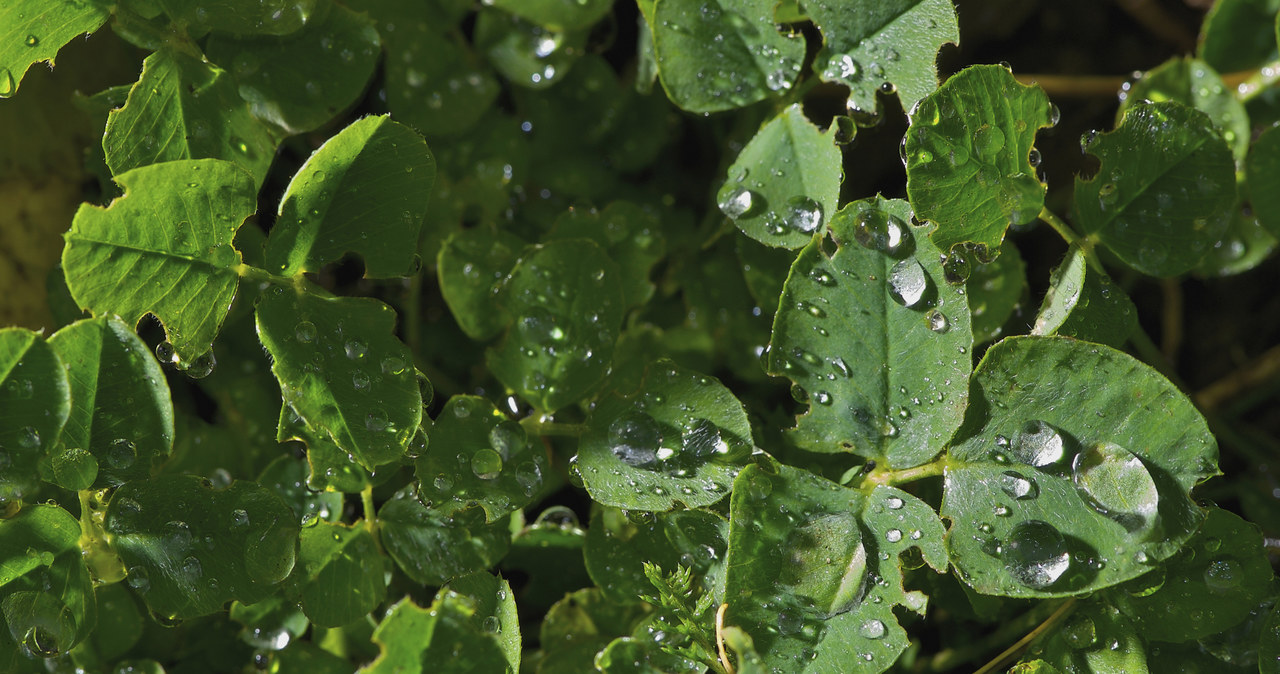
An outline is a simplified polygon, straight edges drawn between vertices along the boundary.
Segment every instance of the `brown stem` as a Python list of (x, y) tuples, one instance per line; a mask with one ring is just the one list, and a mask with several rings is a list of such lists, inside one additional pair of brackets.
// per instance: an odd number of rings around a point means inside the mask
[(1117, 0), (1117, 5), (1146, 28), (1149, 32), (1174, 46), (1182, 52), (1192, 52), (1195, 48), (1195, 38), (1187, 28), (1167, 13), (1160, 3), (1153, 0)]
[(1042, 73), (1016, 74), (1016, 79), (1024, 84), (1037, 83), (1052, 98), (1094, 98), (1115, 96), (1127, 80), (1127, 76), (1083, 75), (1078, 76)]
[(1183, 322), (1183, 297), (1181, 284), (1175, 279), (1165, 279), (1161, 281), (1164, 310), (1162, 318), (1161, 350), (1165, 358), (1172, 363), (1177, 362), (1177, 353), (1181, 347)]
[(1280, 377), (1280, 346), (1275, 346), (1234, 371), (1209, 385), (1194, 394), (1194, 400), (1202, 410), (1211, 411), (1221, 408), (1224, 404)]

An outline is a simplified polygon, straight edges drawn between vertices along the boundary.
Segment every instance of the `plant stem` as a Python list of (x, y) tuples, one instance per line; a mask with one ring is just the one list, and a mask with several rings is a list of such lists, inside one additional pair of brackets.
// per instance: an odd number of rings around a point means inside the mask
[(570, 424), (547, 421), (543, 421), (533, 415), (522, 419), (520, 423), (530, 435), (543, 436), (577, 437), (583, 434), (587, 429), (586, 424)]
[(1076, 600), (1071, 598), (1062, 603), (1047, 619), (981, 668), (975, 671), (975, 674), (990, 674), (1001, 669), (1035, 640), (1064, 619), (1073, 610)]
[(1280, 377), (1280, 346), (1275, 346), (1229, 374), (1217, 380), (1194, 394), (1193, 399), (1202, 410), (1211, 411), (1221, 408), (1224, 404)]
[(1015, 76), (1018, 81), (1024, 84), (1038, 84), (1051, 98), (1101, 98), (1115, 96), (1127, 79), (1123, 76), (1102, 76), (1090, 75), (1078, 76), (1035, 73), (1037, 74), (1020, 74)]
[(1183, 310), (1183, 298), (1181, 284), (1175, 279), (1170, 278), (1161, 280), (1164, 310), (1162, 314), (1162, 331), (1161, 352), (1170, 363), (1175, 362), (1177, 353), (1180, 349), (1182, 338)]
[(863, 479), (862, 484), (867, 485), (896, 485), (943, 474), (947, 466), (945, 459), (940, 459), (929, 463), (902, 470), (874, 470)]
[(1229, 86), (1234, 83), (1236, 98), (1242, 102), (1249, 102), (1280, 81), (1280, 61), (1273, 61), (1256, 70), (1225, 76), (1224, 80)]
[(286, 277), (273, 274), (265, 270), (249, 265), (242, 263), (235, 268), (236, 273), (241, 277), (247, 280), (259, 282), (265, 282), (280, 286), (293, 288), (298, 285), (294, 277)]
[(373, 489), (372, 485), (367, 485), (361, 492), (362, 508), (366, 527), (373, 538), (379, 552), (383, 552), (379, 536), (377, 517), (373, 501)]
[(1087, 237), (1080, 237), (1070, 227), (1067, 223), (1046, 207), (1044, 207), (1037, 217), (1048, 224), (1069, 245), (1076, 244), (1084, 254), (1088, 267), (1106, 275), (1105, 270), (1094, 249), (1094, 239)]
[(1034, 606), (1026, 612), (1002, 624), (993, 632), (974, 642), (955, 648), (946, 649), (936, 654), (925, 663), (924, 672), (941, 672), (953, 670), (963, 663), (970, 662), (1016, 639), (1020, 640), (1022, 635), (1040, 628), (1045, 621), (1062, 607), (1055, 601), (1047, 601)]

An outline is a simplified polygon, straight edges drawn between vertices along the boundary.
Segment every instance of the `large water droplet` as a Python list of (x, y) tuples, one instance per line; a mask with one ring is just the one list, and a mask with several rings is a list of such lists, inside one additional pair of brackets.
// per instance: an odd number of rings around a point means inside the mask
[(912, 307), (918, 304), (923, 298), (928, 288), (928, 280), (922, 267), (915, 258), (911, 257), (898, 262), (891, 269), (888, 280), (892, 297), (903, 306)]
[(867, 559), (856, 517), (851, 513), (827, 513), (809, 519), (790, 535), (783, 549), (791, 555), (791, 564), (785, 565), (779, 580), (790, 587), (794, 594), (804, 598), (827, 617), (851, 611), (861, 600), (867, 575)]
[(872, 619), (865, 621), (860, 627), (859, 632), (864, 638), (876, 640), (884, 637), (887, 631), (884, 623), (880, 620)]
[(988, 161), (992, 161), (1005, 146), (1005, 135), (1000, 128), (987, 124), (983, 124), (974, 135), (974, 149)]
[(939, 334), (947, 332), (949, 328), (949, 322), (946, 315), (936, 309), (930, 309), (925, 316), (926, 323), (930, 330)]
[(909, 234), (901, 219), (877, 209), (869, 209), (859, 212), (854, 222), (854, 239), (864, 247), (891, 255), (896, 255), (902, 248), (904, 243), (908, 240)]
[(1072, 476), (1075, 486), (1086, 503), (1095, 510), (1119, 522), (1131, 531), (1145, 529), (1152, 524), (1157, 514), (1159, 495), (1153, 479), (1141, 459), (1120, 445), (1104, 441), (1078, 454), (1073, 461)]
[(722, 437), (720, 430), (714, 423), (704, 418), (694, 420), (690, 428), (684, 431), (681, 441), (682, 452), (694, 458), (703, 459), (716, 454), (723, 454), (728, 452), (728, 446)]
[(1035, 499), (1039, 494), (1039, 488), (1036, 482), (1014, 471), (1004, 471), (1000, 478), (1000, 484), (1002, 491), (1015, 500), (1028, 500)]
[(1063, 535), (1051, 525), (1039, 520), (1028, 520), (1015, 526), (1002, 547), (1002, 555), (1006, 569), (1018, 583), (1033, 589), (1045, 589), (1054, 584), (1069, 568), (1071, 559)]
[(1062, 630), (1062, 637), (1070, 647), (1077, 649), (1086, 649), (1094, 645), (1097, 640), (1096, 626), (1091, 618), (1082, 614), (1075, 614), (1067, 621)]
[(210, 375), (216, 367), (217, 361), (216, 357), (212, 349), (208, 350), (190, 362), (176, 361), (174, 362), (184, 374), (190, 378), (195, 379), (201, 379)]
[(853, 82), (859, 79), (861, 70), (860, 65), (853, 57), (848, 54), (834, 54), (830, 58), (823, 72), (823, 78), (828, 80), (841, 79), (846, 81)]
[(652, 465), (657, 459), (657, 452), (661, 445), (663, 437), (661, 429), (655, 419), (646, 413), (638, 411), (630, 411), (616, 420), (609, 428), (609, 442), (614, 455), (628, 465), (635, 467), (646, 467)]
[(721, 191), (719, 202), (720, 211), (734, 220), (751, 215), (759, 208), (760, 196), (748, 189), (739, 185), (726, 185)]
[(1213, 560), (1205, 569), (1203, 577), (1205, 585), (1212, 591), (1216, 593), (1223, 593), (1233, 590), (1239, 586), (1243, 579), (1244, 571), (1239, 561), (1229, 558)]
[(471, 460), (471, 468), (475, 475), (481, 479), (488, 480), (494, 479), (501, 473), (503, 465), (503, 459), (496, 451), (486, 448), (482, 448), (474, 453)]
[(298, 341), (304, 343), (309, 343), (315, 340), (317, 333), (317, 329), (314, 323), (307, 321), (302, 321), (297, 324), (295, 331), (295, 336)]
[(804, 233), (810, 233), (818, 229), (822, 223), (823, 213), (821, 205), (811, 198), (804, 196), (796, 196), (788, 200), (784, 217), (786, 225), (792, 229)]
[(527, 443), (527, 437), (525, 431), (517, 422), (505, 420), (496, 425), (490, 430), (489, 437), (490, 446), (497, 452), (504, 461), (508, 460), (514, 455), (522, 451)]
[(1064, 440), (1055, 428), (1043, 421), (1033, 420), (1025, 424), (1014, 439), (1011, 448), (1016, 458), (1026, 464), (1038, 467), (1050, 466), (1060, 461), (1064, 455)]
[(16, 86), (15, 81), (11, 72), (8, 68), (0, 68), (0, 98), (8, 98), (13, 96), (16, 91)]
[(137, 458), (137, 449), (135, 444), (129, 440), (124, 438), (118, 438), (109, 443), (106, 453), (106, 461), (109, 467), (118, 470), (124, 470), (133, 465)]
[(149, 574), (146, 568), (141, 566), (136, 566), (127, 569), (126, 581), (129, 586), (141, 593), (146, 593), (150, 588)]

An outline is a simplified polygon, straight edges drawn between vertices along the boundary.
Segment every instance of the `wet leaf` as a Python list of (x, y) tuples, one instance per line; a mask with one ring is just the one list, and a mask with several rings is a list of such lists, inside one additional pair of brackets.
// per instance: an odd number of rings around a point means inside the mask
[(437, 264), (441, 292), (460, 328), (473, 339), (484, 340), (498, 335), (511, 321), (511, 316), (496, 303), (494, 288), (509, 273), (526, 245), (525, 241), (503, 229), (475, 228), (460, 231), (449, 237), (440, 248)]
[(36, 62), (47, 61), (52, 66), (56, 55), (63, 46), (83, 34), (95, 32), (110, 18), (110, 5), (106, 2), (92, 1), (76, 2), (72, 0), (15, 0), (0, 8), (0, 69), (0, 99), (14, 96), (28, 68)]
[(1020, 597), (1066, 596), (1109, 587), (1138, 576), (1176, 552), (1198, 527), (1204, 516), (1187, 495), (1193, 486), (1216, 473), (1217, 446), (1202, 417), (1183, 393), (1148, 366), (1110, 347), (1059, 337), (1013, 337), (990, 348), (975, 372), (969, 412), (951, 447), (941, 514), (953, 521), (948, 536), (951, 559), (963, 580), (980, 593)]
[(1009, 226), (1033, 222), (1042, 208), (1045, 190), (1031, 159), (1036, 131), (1053, 126), (1055, 117), (1046, 94), (1037, 86), (1020, 85), (1005, 67), (994, 65), (978, 65), (969, 67), (947, 80), (938, 90), (922, 99), (911, 115), (904, 146), (907, 175), (907, 194), (918, 218), (937, 222), (938, 228), (931, 237), (940, 250), (950, 251), (954, 245), (970, 242), (989, 251), (997, 250)]
[(1051, 273), (1049, 286), (1032, 330), (1031, 335), (1061, 335), (1121, 348), (1137, 326), (1137, 310), (1123, 290), (1102, 273), (1088, 267), (1086, 256), (1077, 243), (1068, 248), (1066, 259)]
[(998, 255), (992, 263), (975, 265), (966, 286), (975, 344), (991, 341), (1001, 336), (1004, 327), (1016, 310), (1027, 288), (1026, 268), (1018, 248), (1007, 239), (1002, 244)]
[(601, 19), (612, 9), (612, 0), (576, 0), (572, 3), (561, 0), (493, 0), (490, 5), (546, 27), (553, 30), (580, 29), (588, 28)]
[(1219, 74), (1209, 65), (1198, 59), (1187, 57), (1176, 57), (1147, 72), (1130, 86), (1117, 113), (1117, 121), (1121, 123), (1128, 109), (1138, 102), (1153, 102), (1175, 101), (1204, 112), (1210, 117), (1237, 160), (1243, 159), (1249, 148), (1250, 124), (1244, 105), (1225, 84)]
[(54, 445), (71, 412), (71, 392), (67, 373), (54, 348), (36, 333), (20, 328), (0, 329), (0, 512), (11, 513), (23, 499), (32, 496), (39, 486), (38, 463)]
[(352, 526), (319, 522), (302, 530), (298, 555), (298, 567), (290, 581), (300, 596), (302, 609), (310, 621), (320, 627), (336, 627), (348, 624), (372, 611), (386, 597), (385, 561), (368, 529), (362, 523)]
[(1251, 204), (1258, 221), (1272, 237), (1280, 237), (1280, 193), (1270, 187), (1280, 183), (1280, 128), (1272, 127), (1263, 131), (1250, 148), (1245, 164), (1245, 172)]
[(82, 560), (79, 546), (80, 528), (74, 517), (59, 507), (51, 505), (31, 505), (10, 519), (0, 520), (0, 613), (7, 629), (0, 633), (0, 644), (11, 639), (39, 657), (49, 658), (68, 651), (87, 636), (96, 624), (95, 595), (89, 573)]
[(599, 211), (583, 208), (572, 208), (558, 218), (545, 240), (580, 238), (590, 239), (602, 248), (619, 266), (622, 277), (621, 283), (627, 307), (641, 306), (654, 294), (654, 287), (649, 278), (652, 267), (665, 256), (665, 243), (658, 214), (655, 210), (628, 201), (616, 201)]
[(1073, 206), (1076, 221), (1086, 234), (1093, 236), (1130, 267), (1154, 276), (1173, 276), (1194, 269), (1224, 233), (1235, 198), (1234, 162), (1225, 141), (1205, 114), (1175, 102), (1133, 105), (1116, 130), (1098, 135), (1085, 145), (1085, 150), (1102, 160), (1098, 174), (1089, 180), (1077, 178)]
[(1131, 620), (1106, 603), (1098, 601), (1086, 601), (1076, 607), (1056, 631), (1036, 652), (1037, 657), (1043, 658), (1063, 672), (1081, 671), (1092, 672), (1148, 672), (1147, 648)]
[(410, 493), (402, 492), (386, 502), (378, 512), (381, 541), (388, 554), (406, 575), (422, 584), (439, 585), (464, 575), (491, 567), (505, 556), (510, 546), (510, 534), (506, 520), (486, 525), (483, 511), (479, 507), (458, 511), (451, 517), (426, 508)]
[(598, 402), (580, 442), (577, 463), (584, 484), (594, 500), (605, 505), (648, 511), (667, 511), (679, 504), (692, 508), (712, 504), (724, 497), (753, 447), (751, 429), (741, 403), (717, 380), (679, 368), (669, 361), (652, 363), (639, 390), (628, 395), (612, 394)]
[(407, 597), (393, 607), (374, 632), (374, 639), (382, 651), (376, 660), (359, 671), (371, 674), (389, 673), (412, 674), (426, 671), (438, 674), (466, 674), (472, 672), (508, 672), (512, 670), (494, 636), (472, 625), (476, 610), (475, 601), (444, 589), (428, 609), (419, 608)]
[(877, 198), (851, 203), (833, 218), (832, 234), (837, 246), (834, 254), (825, 253), (822, 239), (811, 242), (796, 258), (780, 299), (768, 357), (768, 372), (794, 381), (793, 395), (809, 409), (799, 417), (791, 438), (802, 448), (818, 452), (850, 452), (900, 468), (921, 464), (937, 454), (963, 417), (967, 396), (967, 378), (971, 369), (969, 313), (963, 289), (947, 283), (928, 229), (911, 225), (911, 212), (907, 202)]
[(571, 674), (593, 670), (596, 654), (602, 650), (615, 638), (629, 635), (647, 611), (642, 605), (620, 605), (606, 600), (599, 588), (589, 588), (567, 594), (549, 610), (541, 626), (540, 639), (544, 654), (538, 671), (548, 674)]
[(814, 69), (823, 81), (840, 83), (849, 87), (849, 108), (870, 113), (876, 112), (876, 92), (896, 91), (905, 111), (938, 87), (936, 64), (937, 51), (945, 44), (958, 44), (960, 39), (955, 10), (949, 0), (823, 0), (804, 4), (809, 16), (822, 32), (824, 44), (814, 63)]
[(182, 619), (214, 613), (232, 598), (249, 604), (268, 597), (293, 569), (299, 527), (288, 506), (274, 493), (252, 482), (235, 482), (228, 488), (217, 490), (196, 476), (162, 476), (152, 480), (132, 481), (120, 487), (113, 495), (103, 524), (128, 571), (127, 584), (144, 599), (152, 612), (166, 619)]
[(310, 18), (319, 0), (153, 0), (176, 22), (190, 26), (191, 31), (196, 34), (212, 31), (241, 34), (287, 35), (301, 29)]
[(654, 589), (644, 572), (644, 563), (650, 562), (664, 569), (689, 568), (700, 574), (702, 591), (712, 596), (718, 606), (723, 596), (728, 520), (721, 516), (704, 510), (678, 510), (667, 513), (629, 512), (606, 506), (595, 506), (588, 529), (584, 551), (586, 567), (592, 579), (611, 601), (631, 604), (642, 596), (652, 594)]
[(267, 267), (289, 277), (318, 269), (341, 258), (344, 253), (355, 252), (363, 258), (366, 276), (376, 278), (407, 276), (416, 272), (416, 253), (419, 233), (435, 173), (435, 161), (423, 138), (411, 129), (385, 117), (367, 117), (353, 123), (318, 149), (295, 175), (281, 202), (279, 215), (267, 244)]
[(1198, 56), (1221, 72), (1226, 73), (1255, 68), (1274, 58), (1276, 50), (1275, 17), (1280, 5), (1273, 0), (1220, 0), (1214, 3), (1204, 18), (1199, 37)]
[(164, 324), (173, 363), (187, 370), (209, 351), (237, 291), (240, 254), (231, 244), (236, 231), (257, 206), (252, 177), (233, 164), (211, 158), (153, 164), (115, 176), (124, 193), (105, 208), (84, 204), (77, 212), (62, 252), (62, 266), (74, 301), (97, 315), (115, 314), (132, 326), (150, 312)]
[(509, 673), (519, 671), (521, 659), (521, 636), (514, 595), (508, 582), (501, 577), (484, 572), (477, 572), (457, 579), (449, 583), (448, 590), (474, 601), (475, 608), (470, 627), (493, 635), (506, 658)]
[(793, 105), (765, 124), (737, 157), (717, 195), (718, 206), (744, 233), (769, 246), (792, 248), (802, 247), (821, 231), (836, 211), (841, 177), (841, 153), (833, 141), (834, 133), (822, 134), (805, 116), (800, 105)]
[(660, 80), (671, 101), (689, 112), (713, 112), (737, 108), (784, 93), (791, 88), (800, 70), (804, 54), (804, 43), (799, 37), (780, 34), (774, 24), (773, 9), (776, 3), (770, 0), (662, 0), (654, 4), (653, 15), (649, 17)]

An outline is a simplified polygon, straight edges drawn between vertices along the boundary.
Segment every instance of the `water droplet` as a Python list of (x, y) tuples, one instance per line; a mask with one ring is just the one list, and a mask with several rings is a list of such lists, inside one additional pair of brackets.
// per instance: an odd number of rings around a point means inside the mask
[(137, 566), (128, 569), (126, 577), (127, 585), (141, 593), (146, 593), (150, 588), (149, 575), (145, 567)]
[(243, 509), (235, 509), (232, 513), (232, 527), (239, 529), (248, 525), (250, 521), (250, 518), (247, 512)]
[(349, 359), (357, 360), (365, 357), (368, 352), (368, 346), (356, 340), (349, 340), (344, 346), (344, 352)]
[(381, 373), (391, 375), (399, 375), (406, 371), (407, 365), (403, 359), (394, 356), (390, 356), (383, 359), (380, 365)]
[(488, 438), (491, 447), (499, 454), (503, 461), (509, 460), (513, 456), (523, 451), (527, 443), (527, 436), (524, 430), (517, 422), (505, 420), (496, 425), (490, 430)]
[(187, 582), (191, 582), (199, 580), (203, 574), (203, 570), (201, 562), (195, 556), (187, 556), (182, 563), (182, 575)]
[(362, 371), (357, 371), (352, 374), (352, 385), (355, 390), (364, 390), (369, 386), (370, 380), (369, 375)]
[(133, 465), (137, 457), (137, 449), (135, 444), (127, 439), (123, 438), (119, 438), (112, 441), (108, 446), (106, 453), (106, 463), (112, 468), (118, 470), (124, 470)]
[(381, 432), (387, 429), (390, 423), (386, 413), (381, 410), (376, 410), (366, 415), (365, 424), (366, 429), (372, 432)]
[(974, 135), (974, 149), (988, 161), (992, 161), (1005, 146), (1005, 135), (999, 127), (987, 124), (983, 124)]
[(1014, 471), (1006, 471), (1001, 474), (1000, 481), (1001, 489), (1009, 496), (1017, 500), (1033, 500), (1039, 495), (1039, 487), (1035, 480), (1027, 478)]
[(1070, 647), (1080, 650), (1086, 649), (1093, 646), (1097, 641), (1096, 627), (1092, 619), (1082, 614), (1077, 614), (1070, 617), (1063, 628), (1062, 633), (1064, 639)]
[(294, 329), (293, 336), (297, 338), (299, 342), (305, 344), (309, 342), (315, 341), (316, 335), (316, 324), (309, 321), (300, 321), (297, 328)]
[(838, 373), (847, 378), (851, 377), (852, 373), (851, 369), (842, 357), (836, 357), (830, 361), (832, 366)]
[(488, 480), (494, 479), (501, 473), (503, 465), (503, 459), (496, 451), (486, 448), (482, 448), (474, 453), (471, 460), (471, 468), (475, 475), (481, 479)]
[(971, 274), (972, 267), (964, 244), (955, 244), (947, 253), (943, 254), (941, 261), (943, 268), (944, 279), (951, 285), (959, 285), (965, 283)]
[(893, 266), (889, 274), (888, 280), (891, 294), (894, 300), (907, 307), (912, 307), (918, 304), (923, 298), (928, 288), (928, 281), (923, 268), (915, 258), (911, 257), (900, 261)]
[(909, 235), (901, 219), (878, 209), (865, 209), (857, 215), (854, 224), (854, 239), (864, 247), (891, 255), (895, 255), (901, 250)]
[(1117, 444), (1105, 442), (1093, 446), (1078, 454), (1072, 462), (1072, 478), (1078, 492), (1086, 503), (1095, 510), (1119, 522), (1131, 531), (1145, 529), (1153, 523), (1157, 513), (1159, 494), (1153, 479), (1140, 458)]
[(815, 268), (809, 271), (809, 276), (812, 280), (820, 285), (827, 287), (833, 287), (836, 283), (835, 278), (828, 272), (822, 269)]
[(18, 445), (26, 449), (34, 449), (41, 446), (41, 437), (39, 432), (32, 426), (26, 426), (19, 431), (18, 438)]
[(1051, 525), (1039, 520), (1027, 520), (1015, 526), (1001, 548), (1006, 569), (1018, 583), (1033, 589), (1046, 589), (1055, 583), (1069, 567), (1071, 561), (1063, 535)]
[(174, 364), (178, 362), (175, 350), (172, 344), (166, 340), (159, 343), (155, 349), (155, 353), (158, 360), (163, 364)]
[(848, 54), (835, 54), (831, 56), (823, 73), (823, 77), (828, 80), (841, 79), (850, 82), (854, 82), (859, 78), (861, 69), (859, 63)]
[(902, 508), (904, 504), (904, 500), (900, 498), (895, 496), (894, 497), (890, 497), (885, 500), (885, 504), (889, 509), (893, 510), (897, 510)]
[(886, 627), (882, 621), (873, 619), (864, 622), (861, 626), (859, 632), (864, 638), (876, 640), (884, 637), (886, 633)]
[(804, 233), (810, 233), (818, 229), (822, 223), (823, 217), (823, 211), (821, 205), (809, 197), (803, 196), (796, 196), (788, 200), (785, 217), (785, 224), (792, 229)]
[(751, 215), (755, 212), (761, 199), (752, 191), (740, 186), (727, 184), (718, 202), (719, 209), (727, 216), (735, 220)]
[(8, 98), (13, 96), (16, 91), (16, 85), (11, 72), (8, 68), (0, 68), (0, 98)]
[(696, 419), (690, 428), (684, 431), (681, 442), (682, 452), (686, 453), (695, 458), (701, 459), (706, 458), (714, 454), (724, 454), (728, 452), (729, 448), (722, 436), (719, 428), (712, 422), (706, 419)]
[(1026, 464), (1038, 467), (1050, 466), (1062, 460), (1065, 451), (1063, 438), (1054, 427), (1043, 421), (1033, 420), (1025, 424), (1014, 439), (1011, 448), (1016, 458)]
[(32, 34), (28, 34), (24, 40), (24, 44), (28, 47), (33, 47), (37, 46), (40, 42), (39, 38)]
[(931, 331), (941, 334), (946, 332), (949, 328), (949, 322), (946, 315), (936, 309), (930, 309), (925, 316), (925, 320), (928, 327)]
[(657, 421), (644, 412), (633, 410), (618, 418), (609, 428), (609, 442), (614, 455), (629, 466), (638, 467), (651, 466), (657, 459), (657, 452), (661, 445), (663, 437)]
[(901, 530), (897, 529), (889, 529), (885, 535), (886, 540), (892, 543), (895, 543), (901, 541), (903, 537)]
[(453, 485), (453, 480), (448, 476), (444, 474), (438, 474), (433, 481), (433, 485), (438, 491), (445, 492), (449, 491)]
[(1031, 167), (1039, 167), (1042, 160), (1041, 155), (1039, 151), (1033, 148), (1029, 152), (1028, 157), (1028, 161)]
[(1229, 558), (1213, 560), (1206, 568), (1203, 575), (1204, 583), (1212, 592), (1223, 593), (1236, 589), (1242, 582), (1244, 573), (1242, 566), (1237, 560)]
[(500, 620), (495, 616), (490, 615), (484, 618), (482, 622), (482, 630), (489, 633), (499, 633), (501, 626)]
[(809, 603), (827, 617), (847, 612), (856, 607), (862, 598), (868, 574), (866, 552), (862, 542), (857, 520), (851, 512), (821, 514), (810, 518), (792, 532), (782, 547), (790, 556), (790, 562), (782, 572), (778, 582), (788, 586), (791, 592)]

